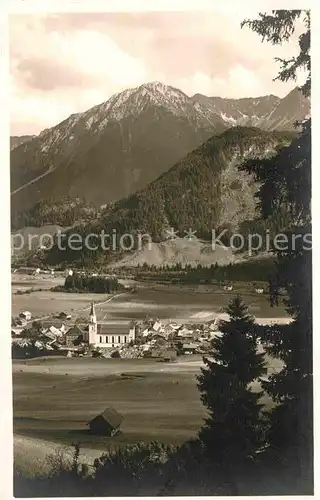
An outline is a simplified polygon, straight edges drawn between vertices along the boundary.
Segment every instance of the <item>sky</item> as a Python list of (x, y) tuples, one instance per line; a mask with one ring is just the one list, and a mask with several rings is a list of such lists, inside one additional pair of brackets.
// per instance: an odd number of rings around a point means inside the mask
[(11, 14), (9, 20), (10, 84), (11, 135), (38, 134), (41, 130), (55, 125), (74, 113), (81, 112), (107, 100), (115, 93), (149, 82), (156, 81), (179, 88), (191, 97), (194, 93), (231, 98), (250, 97), (272, 94), (283, 97), (304, 80), (304, 75), (299, 75), (297, 82), (284, 83), (274, 80), (280, 65), (274, 61), (275, 57), (289, 57), (298, 53), (298, 30), (291, 41), (280, 46), (274, 46), (267, 42), (261, 43), (260, 37), (248, 28), (240, 29), (240, 23), (246, 15), (240, 12), (185, 12), (105, 13)]

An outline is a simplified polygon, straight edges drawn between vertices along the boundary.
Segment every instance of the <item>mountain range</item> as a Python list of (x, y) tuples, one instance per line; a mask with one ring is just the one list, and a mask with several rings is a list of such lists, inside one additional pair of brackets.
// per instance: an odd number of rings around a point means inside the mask
[(37, 136), (23, 140), (17, 146), (17, 138), (13, 138), (11, 154), (11, 197), (12, 211), (24, 212), (42, 199), (65, 197), (82, 197), (98, 206), (113, 203), (143, 189), (210, 138), (232, 127), (240, 126), (255, 126), (265, 130), (293, 130), (295, 122), (307, 117), (310, 107), (308, 101), (296, 88), (282, 99), (272, 95), (258, 98), (238, 99), (225, 99), (197, 94), (190, 98), (178, 89), (154, 81), (114, 95), (109, 100), (82, 113), (74, 114), (59, 124), (42, 132)]

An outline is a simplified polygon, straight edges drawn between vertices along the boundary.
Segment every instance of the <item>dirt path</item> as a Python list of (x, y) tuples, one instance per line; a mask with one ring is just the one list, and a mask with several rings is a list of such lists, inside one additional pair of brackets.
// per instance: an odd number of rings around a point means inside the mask
[[(103, 301), (99, 302), (95, 302), (95, 306), (99, 306), (108, 303), (116, 297), (118, 297), (125, 294), (127, 292), (123, 292), (123, 293), (116, 294)], [(29, 324), (32, 323), (35, 321), (40, 321), (44, 320), (49, 319), (54, 315), (52, 314), (49, 315), (41, 317), (33, 318), (25, 323)], [(92, 305), (77, 309), (72, 313), (78, 313), (90, 310), (91, 306)]]

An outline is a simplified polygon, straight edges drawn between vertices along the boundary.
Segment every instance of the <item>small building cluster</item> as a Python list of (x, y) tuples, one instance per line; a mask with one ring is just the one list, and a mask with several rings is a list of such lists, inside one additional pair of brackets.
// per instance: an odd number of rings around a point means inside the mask
[(219, 334), (219, 319), (203, 323), (189, 324), (179, 324), (169, 320), (163, 321), (158, 318), (142, 320), (138, 322), (126, 321), (97, 321), (95, 307), (92, 302), (88, 322), (80, 321), (73, 324), (71, 315), (64, 312), (59, 313), (56, 318), (43, 322), (31, 321), (32, 316), (29, 311), (25, 311), (15, 320), (11, 330), (12, 336), (12, 342), (21, 347), (27, 346), (32, 344), (40, 350), (69, 352), (69, 356), (89, 354), (93, 356), (132, 358), (139, 358), (143, 357), (158, 358), (165, 361), (174, 361), (178, 355), (189, 354), (205, 354), (210, 348), (212, 339)]

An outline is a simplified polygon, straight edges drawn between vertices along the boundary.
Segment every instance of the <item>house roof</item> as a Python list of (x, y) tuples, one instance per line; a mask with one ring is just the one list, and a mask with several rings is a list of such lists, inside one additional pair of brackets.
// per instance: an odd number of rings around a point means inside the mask
[(56, 336), (60, 336), (62, 335), (62, 331), (58, 328), (57, 328), (54, 326), (50, 326), (49, 329), (50, 332)]
[(11, 328), (11, 333), (15, 335), (20, 335), (23, 329), (21, 328)]
[(123, 416), (118, 413), (113, 407), (107, 407), (103, 412), (98, 415), (93, 419), (89, 422), (91, 422), (96, 419), (95, 418), (99, 417), (104, 419), (109, 425), (115, 429), (119, 427), (123, 420)]
[(69, 315), (63, 311), (61, 312), (56, 316), (59, 318), (63, 318), (61, 317), (65, 318)]
[(66, 336), (77, 335), (83, 335), (84, 332), (83, 331), (78, 325), (74, 325), (66, 332)]

